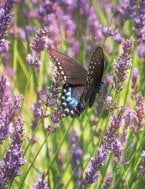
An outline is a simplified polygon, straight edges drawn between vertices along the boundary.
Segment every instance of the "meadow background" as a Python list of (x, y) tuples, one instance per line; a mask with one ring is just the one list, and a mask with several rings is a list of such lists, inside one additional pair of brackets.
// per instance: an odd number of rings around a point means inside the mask
[[(111, 188), (140, 189), (145, 189), (145, 125), (144, 121), (145, 111), (145, 105), (144, 101), (145, 91), (145, 0), (123, 0), (119, 1), (103, 0), (30, 0), (8, 0), (0, 2), (0, 188), (23, 189), (31, 188), (42, 189), (74, 189), (78, 188), (103, 189)], [(46, 49), (53, 48), (59, 50), (78, 60), (81, 64), (87, 68), (89, 64), (89, 60), (94, 50), (97, 46), (102, 46), (105, 57), (105, 68), (103, 78), (103, 84), (94, 104), (91, 109), (87, 109), (78, 117), (74, 118), (66, 117), (60, 120), (55, 121), (55, 116), (52, 118), (54, 107), (57, 106), (56, 101), (60, 97), (52, 98), (57, 89), (55, 85), (53, 64)], [(46, 97), (50, 94), (49, 98), (46, 105)]]

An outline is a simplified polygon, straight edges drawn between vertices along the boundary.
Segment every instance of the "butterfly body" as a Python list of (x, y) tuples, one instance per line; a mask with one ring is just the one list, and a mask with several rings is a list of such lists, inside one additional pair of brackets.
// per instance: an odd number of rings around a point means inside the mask
[(86, 70), (83, 66), (76, 61), (64, 54), (57, 51), (53, 49), (49, 49), (49, 53), (53, 62), (55, 67), (57, 68), (57, 72), (56, 73), (61, 76), (64, 82), (64, 85), (62, 86), (62, 90), (60, 98), (60, 108), (62, 113), (62, 117), (64, 116), (68, 116), (75, 117), (81, 114), (81, 113), (86, 107), (87, 106), (91, 107), (94, 103), (96, 95), (96, 94), (99, 90), (101, 83), (103, 74), (104, 66), (104, 58), (103, 51), (99, 46), (94, 52), (91, 59), (89, 67), (88, 72)]

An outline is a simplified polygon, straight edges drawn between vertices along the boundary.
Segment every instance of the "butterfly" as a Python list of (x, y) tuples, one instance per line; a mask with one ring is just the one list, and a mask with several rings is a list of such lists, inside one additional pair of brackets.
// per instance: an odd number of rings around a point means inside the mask
[(102, 82), (102, 78), (104, 69), (104, 55), (103, 51), (101, 47), (97, 47), (93, 53), (92, 58), (91, 56), (88, 72), (80, 63), (66, 55), (56, 50), (52, 49), (48, 49), (48, 52), (52, 61), (54, 65), (57, 70), (58, 75), (59, 75), (63, 78), (64, 83), (62, 87), (60, 98), (60, 103), (59, 107), (61, 110), (62, 117), (67, 116), (75, 117), (80, 115), (85, 109), (87, 106), (92, 107), (92, 104), (93, 106), (95, 99), (97, 91), (98, 92)]

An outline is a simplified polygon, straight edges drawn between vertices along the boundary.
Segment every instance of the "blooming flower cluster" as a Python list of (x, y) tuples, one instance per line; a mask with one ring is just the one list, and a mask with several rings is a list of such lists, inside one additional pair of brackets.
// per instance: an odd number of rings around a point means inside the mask
[(81, 183), (81, 187), (85, 186), (89, 184), (94, 183), (96, 182), (99, 175), (99, 172), (98, 172), (103, 165), (104, 165), (106, 161), (110, 151), (114, 152), (115, 157), (120, 161), (122, 152), (122, 147), (120, 141), (116, 137), (118, 133), (119, 129), (121, 125), (121, 121), (123, 117), (124, 111), (124, 109), (121, 109), (118, 114), (117, 116), (112, 116), (111, 119), (110, 127), (107, 129), (106, 133), (103, 138), (102, 145), (97, 151), (97, 153), (91, 160), (89, 167), (90, 168), (86, 171), (85, 176)]
[(83, 155), (83, 151), (81, 147), (78, 143), (79, 139), (76, 132), (75, 131), (71, 133), (71, 152), (73, 161), (72, 162), (72, 168), (74, 172), (75, 181), (76, 180), (78, 180), (82, 173), (82, 171), (79, 167), (78, 169), (80, 162), (80, 161)]
[(0, 144), (4, 143), (4, 139), (9, 136), (11, 144), (8, 150), (7, 150), (5, 155), (3, 159), (0, 163), (0, 188), (6, 188), (8, 184), (13, 181), (16, 176), (20, 173), (20, 169), (21, 167), (25, 162), (25, 160), (23, 156), (22, 144), (23, 140), (23, 130), (24, 122), (22, 119), (19, 115), (20, 110), (23, 97), (18, 97), (14, 96), (7, 80), (5, 77), (1, 76), (0, 79)]
[(114, 29), (110, 27), (111, 28), (107, 27), (100, 26), (100, 29), (102, 33), (104, 36), (105, 37), (113, 36), (114, 41), (118, 42), (119, 43), (123, 42), (122, 41), (122, 37), (119, 31), (117, 30), (119, 29)]
[(138, 130), (142, 129), (143, 124), (143, 120), (145, 116), (145, 105), (143, 97), (139, 92), (138, 95), (137, 93), (135, 97), (136, 103), (136, 107), (137, 105), (136, 112), (136, 113), (138, 120), (136, 124), (137, 124)]
[(139, 167), (138, 173), (138, 177), (142, 178), (141, 177), (144, 179), (143, 175), (144, 176), (145, 160), (145, 151), (143, 151), (141, 155), (141, 163)]
[(133, 48), (133, 41), (131, 40), (126, 40), (122, 42), (122, 46), (123, 52), (119, 58), (119, 62), (118, 64), (115, 60), (114, 62), (114, 66), (113, 64), (115, 71), (113, 77), (114, 83), (113, 85), (116, 91), (120, 91), (122, 88), (122, 84), (125, 80), (127, 76), (127, 74), (132, 65), (131, 54), (131, 52)]
[(116, 13), (120, 14), (123, 21), (125, 20), (136, 16), (136, 8), (137, 4), (135, 0), (121, 0), (117, 5)]
[(135, 18), (135, 20), (137, 28), (136, 30), (137, 38), (138, 45), (137, 50), (139, 57), (144, 58), (145, 56), (145, 1), (143, 0), (141, 0), (139, 3), (138, 14)]
[(45, 182), (45, 174), (42, 174), (42, 177), (38, 179), (34, 187), (32, 188), (35, 189), (49, 189), (48, 183)]
[(32, 47), (32, 54), (28, 54), (26, 58), (28, 65), (32, 66), (36, 68), (39, 68), (41, 64), (40, 55), (41, 57), (41, 53), (46, 47), (47, 49), (48, 43), (48, 39), (47, 34), (48, 36), (48, 31), (46, 30), (38, 30), (34, 39), (31, 45)]
[(138, 82), (139, 71), (137, 67), (134, 67), (132, 73), (132, 85), (131, 85), (133, 92), (132, 90), (133, 96), (137, 91), (138, 87), (138, 83), (137, 80)]
[(7, 40), (5, 38), (7, 34), (7, 31), (9, 28), (13, 23), (14, 22), (12, 9), (15, 2), (14, 0), (6, 0), (4, 6), (2, 7), (0, 7), (0, 53), (4, 53), (4, 52), (8, 51), (8, 44), (9, 44)]

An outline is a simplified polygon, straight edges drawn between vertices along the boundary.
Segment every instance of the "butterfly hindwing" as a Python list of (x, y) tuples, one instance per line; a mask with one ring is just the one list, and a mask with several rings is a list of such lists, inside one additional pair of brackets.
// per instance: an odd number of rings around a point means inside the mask
[(90, 108), (92, 106), (95, 100), (96, 94), (98, 91), (102, 82), (102, 78), (104, 69), (104, 56), (103, 51), (101, 47), (98, 47), (93, 53), (92, 57), (91, 58), (88, 72), (85, 86), (83, 94), (81, 100), (82, 98), (82, 103), (84, 103), (84, 105), (88, 104)]

